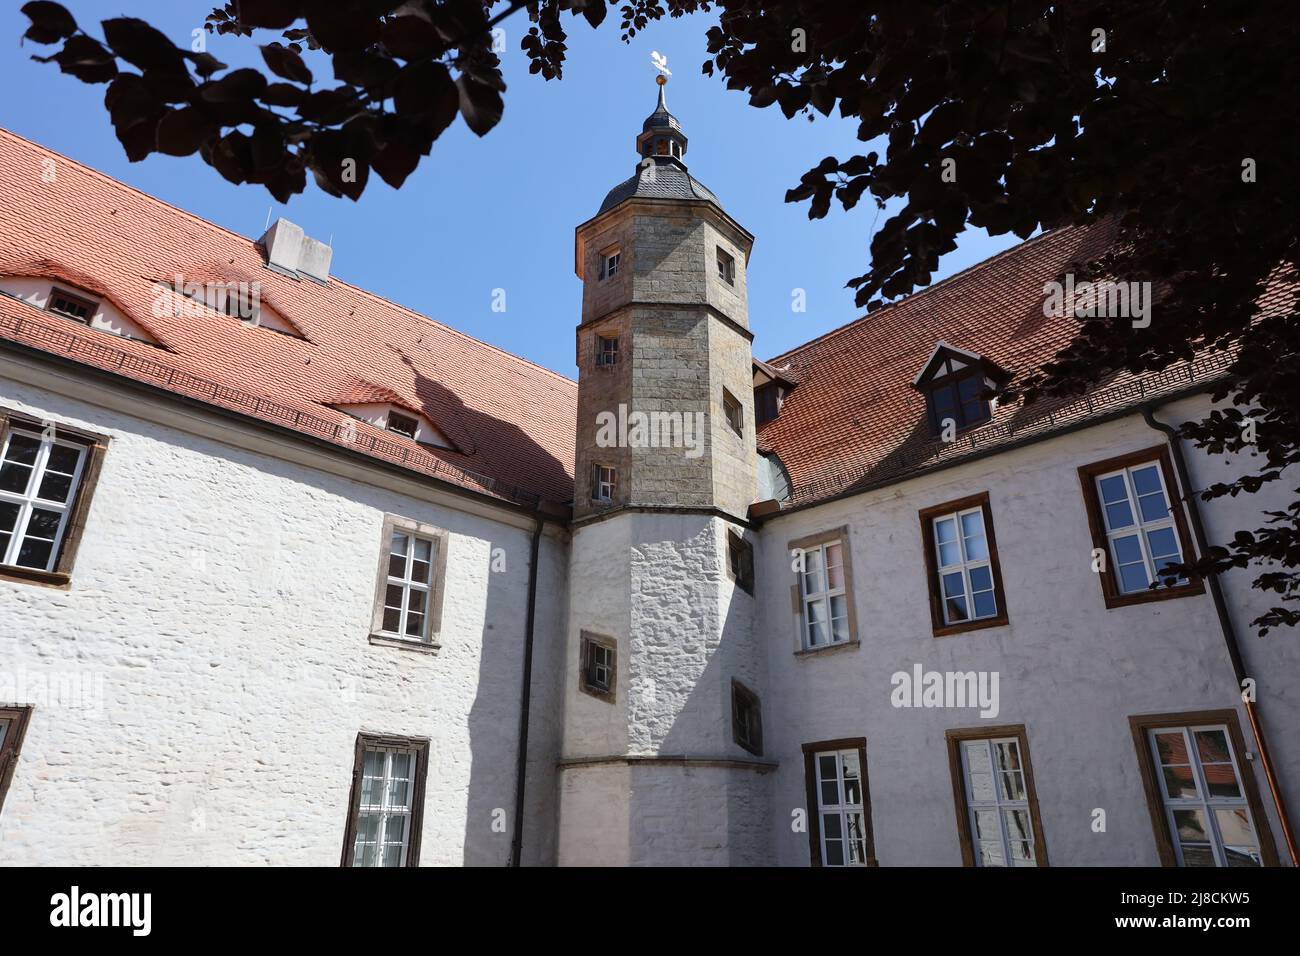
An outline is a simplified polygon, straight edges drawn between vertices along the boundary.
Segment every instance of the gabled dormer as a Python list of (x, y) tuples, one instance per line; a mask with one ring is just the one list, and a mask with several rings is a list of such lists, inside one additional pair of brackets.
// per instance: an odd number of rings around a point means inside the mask
[(94, 292), (71, 283), (46, 276), (0, 276), (0, 293), (23, 301), (36, 308), (95, 330), (155, 346), (162, 347), (156, 337), (138, 321), (131, 317), (105, 294)]
[(753, 359), (753, 382), (755, 417), (756, 426), (761, 427), (768, 422), (778, 417), (786, 396), (797, 384), (798, 376), (787, 366), (779, 369), (757, 359)]
[(413, 440), (420, 444), (452, 450), (458, 450), (455, 445), (427, 414), (389, 389), (359, 381), (342, 390), (324, 403), (354, 418), (401, 437)]
[(915, 388), (926, 396), (927, 414), (931, 432), (937, 436), (945, 432), (945, 423), (951, 421), (956, 433), (984, 424), (991, 420), (996, 404), (995, 392), (1010, 379), (1009, 373), (982, 355), (940, 342), (912, 383)]

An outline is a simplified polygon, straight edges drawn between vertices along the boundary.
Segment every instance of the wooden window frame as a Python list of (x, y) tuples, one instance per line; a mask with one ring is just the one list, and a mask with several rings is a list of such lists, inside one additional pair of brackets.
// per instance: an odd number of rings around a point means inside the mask
[(975, 421), (967, 421), (961, 397), (960, 384), (967, 379), (978, 379), (981, 385), (981, 393), (989, 388), (988, 377), (979, 365), (969, 365), (960, 369), (933, 378), (921, 385), (926, 397), (927, 414), (933, 435), (941, 435), (943, 431), (943, 421), (940, 417), (934, 399), (935, 393), (941, 389), (950, 387), (954, 389), (955, 403), (952, 416), (957, 434), (988, 424), (993, 419), (996, 409), (992, 399), (981, 398), (987, 415)]
[(1196, 561), (1196, 551), (1185, 513), (1183, 493), (1171, 462), (1168, 446), (1162, 444), (1081, 466), (1078, 471), (1093, 547), (1105, 553), (1105, 561), (1098, 575), (1106, 608), (1112, 609), (1203, 594), (1205, 590), (1204, 581), (1198, 577), (1190, 577), (1187, 583), (1171, 587), (1161, 586), (1141, 592), (1121, 593), (1113, 567), (1114, 559), (1105, 528), (1096, 478), (1106, 473), (1153, 462), (1158, 462), (1184, 563)]
[(23, 742), (33, 709), (30, 705), (0, 707), (0, 719), (10, 720), (10, 725), (0, 746), (0, 812), (2, 812), (4, 801), (16, 769)]
[(738, 587), (753, 597), (755, 584), (754, 577), (753, 544), (740, 532), (733, 528), (727, 528), (727, 568), (728, 574)]
[(744, 437), (744, 408), (740, 401), (727, 389), (723, 386), (722, 393), (722, 402), (725, 421), (736, 436)]
[[(987, 628), (1005, 626), (1009, 623), (1006, 598), (1000, 567), (1000, 560), (993, 520), (989, 492), (980, 493), (922, 509), (918, 512), (921, 529), (933, 637), (950, 636)], [(952, 514), (977, 508), (982, 508), (984, 529), (998, 613), (992, 617), (953, 623), (946, 623), (943, 607), (942, 585), (939, 573), (937, 550), (934, 537), (934, 521)]]
[[(855, 606), (851, 540), (848, 525), (796, 539), (787, 542), (787, 551), (798, 549), (806, 551), (829, 543), (839, 542), (842, 548), (844, 581), (844, 595), (847, 601), (848, 621), (848, 640), (814, 647), (807, 644), (802, 572), (795, 572), (796, 579), (791, 588), (792, 610), (796, 618), (797, 630), (796, 655), (816, 654), (840, 648), (859, 646), (859, 635)], [(828, 623), (832, 620), (828, 615)], [(831, 631), (833, 637), (833, 625)]]
[[(616, 699), (617, 675), (617, 643), (614, 638), (582, 629), (580, 633), (580, 650), (578, 666), (579, 672), (579, 688), (582, 692), (612, 705)], [(611, 653), (609, 686), (605, 689), (588, 682), (589, 655), (591, 647), (599, 647), (607, 650)]]
[(1149, 730), (1164, 727), (1189, 727), (1201, 725), (1223, 725), (1227, 728), (1241, 782), (1258, 838), (1263, 867), (1275, 867), (1280, 865), (1269, 822), (1254, 776), (1252, 762), (1246, 759), (1247, 750), (1235, 708), (1129, 716), (1129, 723), (1138, 758), (1138, 764), (1160, 864), (1165, 867), (1178, 867), (1177, 855), (1166, 820), (1164, 800), (1148, 738)]
[(952, 729), (945, 732), (963, 866), (976, 867), (975, 837), (971, 830), (969, 807), (966, 795), (966, 785), (960, 745), (965, 741), (1012, 737), (1016, 738), (1023, 767), (1027, 803), (1034, 835), (1036, 865), (1041, 868), (1050, 866), (1048, 850), (1042, 825), (1026, 731), (1024, 724)]
[[(763, 736), (761, 700), (757, 694), (737, 679), (732, 678), (731, 683), (732, 736), (735, 743), (754, 756), (763, 756)], [(742, 739), (741, 726), (746, 722), (742, 720), (742, 707), (748, 708), (753, 717), (749, 742)]]
[[(391, 409), (386, 413), (385, 424), (385, 430), (405, 438), (415, 441), (419, 431), (420, 423), (417, 416), (395, 409)], [(394, 418), (411, 423), (410, 433), (394, 426)]]
[[(435, 652), (440, 648), (449, 538), (448, 530), (388, 513), (384, 519), (369, 640), (371, 644), (428, 650)], [(438, 550), (432, 564), (426, 611), (425, 634), (419, 640), (383, 630), (387, 586), (389, 582), (389, 562), (393, 535), (397, 532), (434, 541)]]
[[(48, 297), (45, 310), (53, 315), (88, 326), (98, 312), (100, 307), (99, 301), (77, 293), (70, 292), (61, 286), (53, 285)], [(88, 313), (85, 319), (53, 309), (53, 304), (56, 296), (87, 308)]]
[(370, 747), (384, 747), (408, 750), (414, 754), (416, 761), (409, 825), (410, 830), (405, 867), (418, 866), (421, 842), (430, 739), (425, 737), (407, 737), (373, 733), (362, 731), (357, 734), (354, 752), (354, 763), (340, 867), (351, 868), (362, 792), (362, 780), (365, 750)]
[(865, 737), (827, 740), (803, 744), (806, 806), (811, 867), (822, 867), (821, 841), (820, 796), (817, 786), (816, 754), (830, 751), (857, 750), (860, 765), (866, 859), (865, 867), (875, 867), (879, 865), (875, 850)]
[(54, 422), (45, 422), (0, 408), (0, 448), (2, 448), (10, 431), (14, 427), (43, 434), (52, 425), (56, 439), (85, 446), (86, 450), (74, 494), (74, 499), (67, 510), (67, 516), (53, 569), (49, 571), (12, 565), (0, 565), (0, 579), (66, 589), (70, 589), (75, 560), (88, 518), (109, 441), (107, 436), (73, 430)]

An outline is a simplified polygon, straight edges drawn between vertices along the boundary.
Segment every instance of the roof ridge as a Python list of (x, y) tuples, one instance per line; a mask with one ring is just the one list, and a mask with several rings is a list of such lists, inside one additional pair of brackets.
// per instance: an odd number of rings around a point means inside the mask
[(848, 330), (871, 317), (879, 318), (891, 310), (905, 303), (922, 297), (959, 279), (969, 273), (982, 268), (1000, 259), (1068, 229), (1079, 228), (1075, 226), (1061, 226), (1041, 233), (998, 252), (903, 298), (887, 303), (874, 313), (868, 312), (799, 345), (793, 347), (767, 360), (767, 364), (773, 364), (813, 345)]
[[(257, 241), (202, 217), (119, 180), (76, 159), (31, 140), (0, 124), (0, 133), (36, 150), (66, 161), (116, 188), (128, 191), (158, 205), (179, 213), (201, 225), (246, 242), (256, 245)], [(337, 276), (330, 276), (338, 283), (366, 296), (384, 303), (415, 317), (431, 323), (461, 338), (541, 371), (563, 382), (576, 386), (576, 382), (568, 377), (478, 338), (352, 283)]]

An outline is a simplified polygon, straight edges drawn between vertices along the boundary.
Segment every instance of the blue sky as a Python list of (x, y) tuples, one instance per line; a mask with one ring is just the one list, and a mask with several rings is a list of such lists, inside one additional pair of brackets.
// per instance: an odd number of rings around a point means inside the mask
[[(281, 207), (261, 186), (229, 184), (198, 158), (154, 155), (135, 165), (127, 161), (102, 105), (105, 86), (89, 86), (29, 57), (55, 49), (18, 41), (28, 22), (13, 3), (0, 12), (0, 90), (0, 125), (240, 234), (257, 238), (270, 215), (288, 217), (321, 241), (333, 241), (333, 274), (564, 375), (575, 376), (573, 328), (579, 316), (580, 286), (573, 272), (573, 228), (594, 214), (608, 189), (632, 174), (635, 165), (634, 138), (657, 97), (649, 51), (658, 50), (669, 58), (668, 102), (690, 139), (686, 162), (692, 174), (716, 193), (729, 213), (757, 237), (749, 268), (750, 319), (756, 356), (768, 358), (859, 316), (844, 281), (865, 271), (875, 207), (866, 202), (847, 214), (835, 206), (825, 220), (807, 220), (807, 204), (785, 204), (783, 194), (823, 157), (867, 152), (854, 136), (857, 123), (836, 117), (786, 120), (777, 107), (753, 109), (745, 95), (701, 74), (706, 32), (716, 16), (703, 14), (655, 23), (630, 43), (621, 42), (615, 13), (594, 32), (581, 18), (563, 17), (570, 50), (563, 80), (547, 82), (530, 74), (518, 45), (529, 24), (522, 12), (507, 19), (503, 68), (508, 87), (504, 120), (484, 138), (475, 137), (458, 118), (399, 192), (373, 176), (360, 202), (326, 196), (313, 186)], [(215, 0), (135, 0), (128, 14), (145, 18), (185, 48)], [(958, 250), (943, 260), (937, 278), (952, 274), (1015, 243), (971, 229), (960, 238)], [(262, 64), (248, 39), (207, 36), (208, 50), (230, 66)], [(63, 0), (85, 30), (102, 38), (98, 20), (118, 12), (92, 0)], [(311, 61), (319, 87), (334, 85), (327, 62)], [(806, 289), (807, 312), (791, 311), (794, 289)], [(493, 289), (505, 289), (506, 312), (492, 311)]]

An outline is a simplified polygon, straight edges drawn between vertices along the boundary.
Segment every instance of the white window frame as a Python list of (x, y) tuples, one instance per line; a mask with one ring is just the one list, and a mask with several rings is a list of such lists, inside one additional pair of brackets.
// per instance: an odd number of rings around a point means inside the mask
[[(823, 866), (865, 867), (871, 851), (867, 830), (865, 803), (865, 768), (862, 764), (862, 753), (854, 747), (839, 750), (817, 751), (813, 752), (813, 771), (817, 805), (819, 837), (821, 860)], [(843, 864), (830, 863), (827, 853), (827, 828), (824, 822), (828, 816), (839, 816), (841, 837), (835, 839), (844, 845)], [(837, 804), (825, 804), (821, 784), (833, 782), (822, 774), (821, 757), (835, 757), (836, 769)], [(848, 802), (846, 798), (845, 756), (850, 756), (859, 763), (858, 778), (859, 801), (855, 803)], [(863, 857), (857, 861), (850, 861), (850, 818), (855, 812), (862, 823), (862, 830), (857, 836), (862, 845)]]
[[(986, 867), (977, 820), (977, 811), (993, 811), (998, 821), (1003, 866), (1029, 867), (1039, 865), (1039, 850), (1036, 839), (1034, 813), (1029, 801), (1029, 782), (1026, 770), (1026, 760), (1019, 737), (968, 738), (958, 741), (972, 855), (975, 866)], [(972, 787), (968, 748), (982, 746), (989, 761), (993, 779), (994, 796), (992, 800), (977, 800)], [(1016, 842), (1027, 840), (1033, 863), (1012, 863), (1011, 840), (1006, 817), (1008, 811), (1022, 811), (1028, 824), (1028, 838), (1017, 837)], [(999, 768), (996, 757), (998, 744), (1009, 744), (1015, 747), (1019, 766), (1009, 771)], [(1003, 774), (1008, 772), (1020, 774), (1023, 799), (1012, 799), (1007, 793), (1004, 785)]]
[[(1200, 724), (1194, 725), (1155, 727), (1147, 729), (1147, 745), (1160, 791), (1165, 822), (1178, 865), (1185, 866), (1184, 856), (1174, 811), (1201, 810), (1208, 825), (1208, 843), (1217, 867), (1227, 867), (1226, 851), (1215, 810), (1244, 811), (1254, 839), (1253, 847), (1259, 866), (1263, 865), (1263, 850), (1258, 829), (1250, 804), (1232, 734), (1226, 724)], [(1239, 796), (1235, 798), (1210, 796), (1204, 766), (1193, 735), (1198, 732), (1221, 732), (1225, 740)], [(1156, 738), (1158, 734), (1182, 734), (1197, 794), (1191, 797), (1174, 797), (1169, 794)]]
[(587, 673), (587, 681), (590, 688), (602, 693), (608, 693), (612, 688), (612, 677), (614, 665), (614, 653), (613, 649), (599, 642), (589, 641), (587, 645), (588, 654)]
[(607, 336), (596, 334), (596, 366), (601, 367), (611, 367), (617, 364), (619, 357), (619, 336)]
[[(995, 618), (1000, 612), (1000, 596), (997, 590), (997, 579), (993, 572), (991, 547), (988, 534), (987, 519), (982, 504), (977, 506), (937, 516), (930, 520), (930, 531), (935, 552), (936, 584), (945, 625), (959, 624)], [(990, 588), (977, 593), (992, 593), (995, 607), (991, 613), (980, 615), (975, 613), (974, 591), (969, 572), (982, 567), (988, 568)], [(951, 615), (944, 583), (945, 575), (961, 572), (963, 588), (962, 596), (966, 603), (967, 617), (955, 620)], [(986, 557), (970, 560), (966, 543), (969, 537), (964, 534), (963, 518), (973, 514), (978, 514)], [(944, 521), (952, 521), (957, 533), (956, 542), (960, 558), (956, 564), (944, 565), (938, 526)]]
[[(1184, 561), (1184, 549), (1161, 461), (1157, 458), (1094, 476), (1094, 490), (1107, 542), (1108, 558), (1112, 563), (1112, 578), (1117, 595), (1143, 594), (1157, 579), (1156, 569), (1148, 541), (1148, 533), (1167, 528), (1171, 530), (1178, 550), (1177, 562)], [(1147, 577), (1147, 586), (1138, 589), (1126, 590), (1115, 544), (1116, 538), (1137, 537)], [(1132, 472), (1154, 468), (1164, 502), (1167, 516), (1151, 521), (1143, 520)], [(1102, 486), (1103, 481), (1117, 476), (1122, 478), (1128, 507), (1134, 522), (1120, 529), (1112, 529)], [(1179, 585), (1188, 583), (1186, 577), (1176, 579)]]
[[(21, 435), (40, 442), (35, 460), (32, 464), (26, 488), (22, 494), (0, 490), (0, 501), (17, 505), (19, 509), (8, 545), (0, 555), (0, 565), (15, 567), (31, 567), (15, 563), (26, 535), (33, 511), (37, 509), (58, 512), (60, 517), (46, 565), (35, 570), (50, 572), (57, 564), (70, 518), (76, 504), (83, 476), (91, 449), (84, 444), (48, 435), (38, 430), (11, 423), (0, 443), (0, 467), (7, 458), (14, 435)], [(66, 502), (59, 503), (37, 496), (45, 477), (51, 450), (55, 445), (74, 449), (78, 454)]]
[(599, 463), (595, 465), (596, 471), (594, 501), (607, 502), (612, 501), (617, 488), (617, 468)]
[[(803, 649), (813, 650), (836, 645), (851, 643), (853, 639), (846, 557), (848, 545), (846, 538), (836, 538), (803, 549), (803, 567), (798, 573), (799, 580), (798, 584), (801, 603), (801, 640)], [(824, 643), (812, 643), (813, 625), (810, 609), (818, 601), (823, 603), (827, 613), (824, 622), (827, 626), (829, 640)], [(826, 554), (830, 548), (839, 548), (841, 585), (832, 588)], [(824, 579), (825, 589), (810, 593), (808, 587), (811, 575), (818, 572), (810, 571), (810, 557), (815, 554), (820, 555), (821, 573)], [(844, 636), (837, 640), (834, 623), (837, 618), (832, 614), (833, 600), (836, 596), (844, 599)]]
[[(368, 744), (363, 749), (361, 774), (356, 823), (352, 852), (352, 866), (359, 867), (363, 865), (360, 860), (362, 846), (370, 845), (362, 842), (362, 818), (369, 815), (378, 816), (374, 860), (371, 866), (382, 867), (386, 847), (400, 845), (386, 839), (390, 818), (399, 817), (403, 819), (401, 849), (398, 867), (406, 867), (412, 833), (412, 818), (419, 771), (420, 752), (410, 748)], [(366, 756), (372, 753), (383, 754), (383, 776), (368, 779), (381, 780), (379, 804), (365, 804)], [(399, 754), (409, 755), (406, 804), (402, 807), (393, 807), (391, 799), (395, 778), (392, 773), (392, 757)]]
[(600, 273), (599, 277), (602, 281), (616, 276), (621, 265), (621, 250), (616, 248), (601, 254), (600, 267)]
[[(385, 516), (370, 639), (372, 643), (394, 644), (436, 650), (441, 646), (439, 642), (447, 565), (448, 533), (442, 529), (393, 515)], [(425, 594), (423, 627), (419, 636), (407, 634), (406, 630), (410, 608), (410, 595), (414, 590)], [(430, 542), (430, 569), (428, 582), (412, 579), (417, 539)], [(393, 550), (397, 535), (405, 536), (407, 544), (402, 576), (392, 575), (390, 559), (398, 556)], [(390, 609), (399, 610), (398, 630), (385, 628), (385, 613)], [(389, 586), (402, 588), (400, 608), (388, 603)]]
[(734, 285), (736, 272), (734, 256), (720, 246), (716, 248), (716, 256), (718, 275), (720, 279), (730, 285)]

